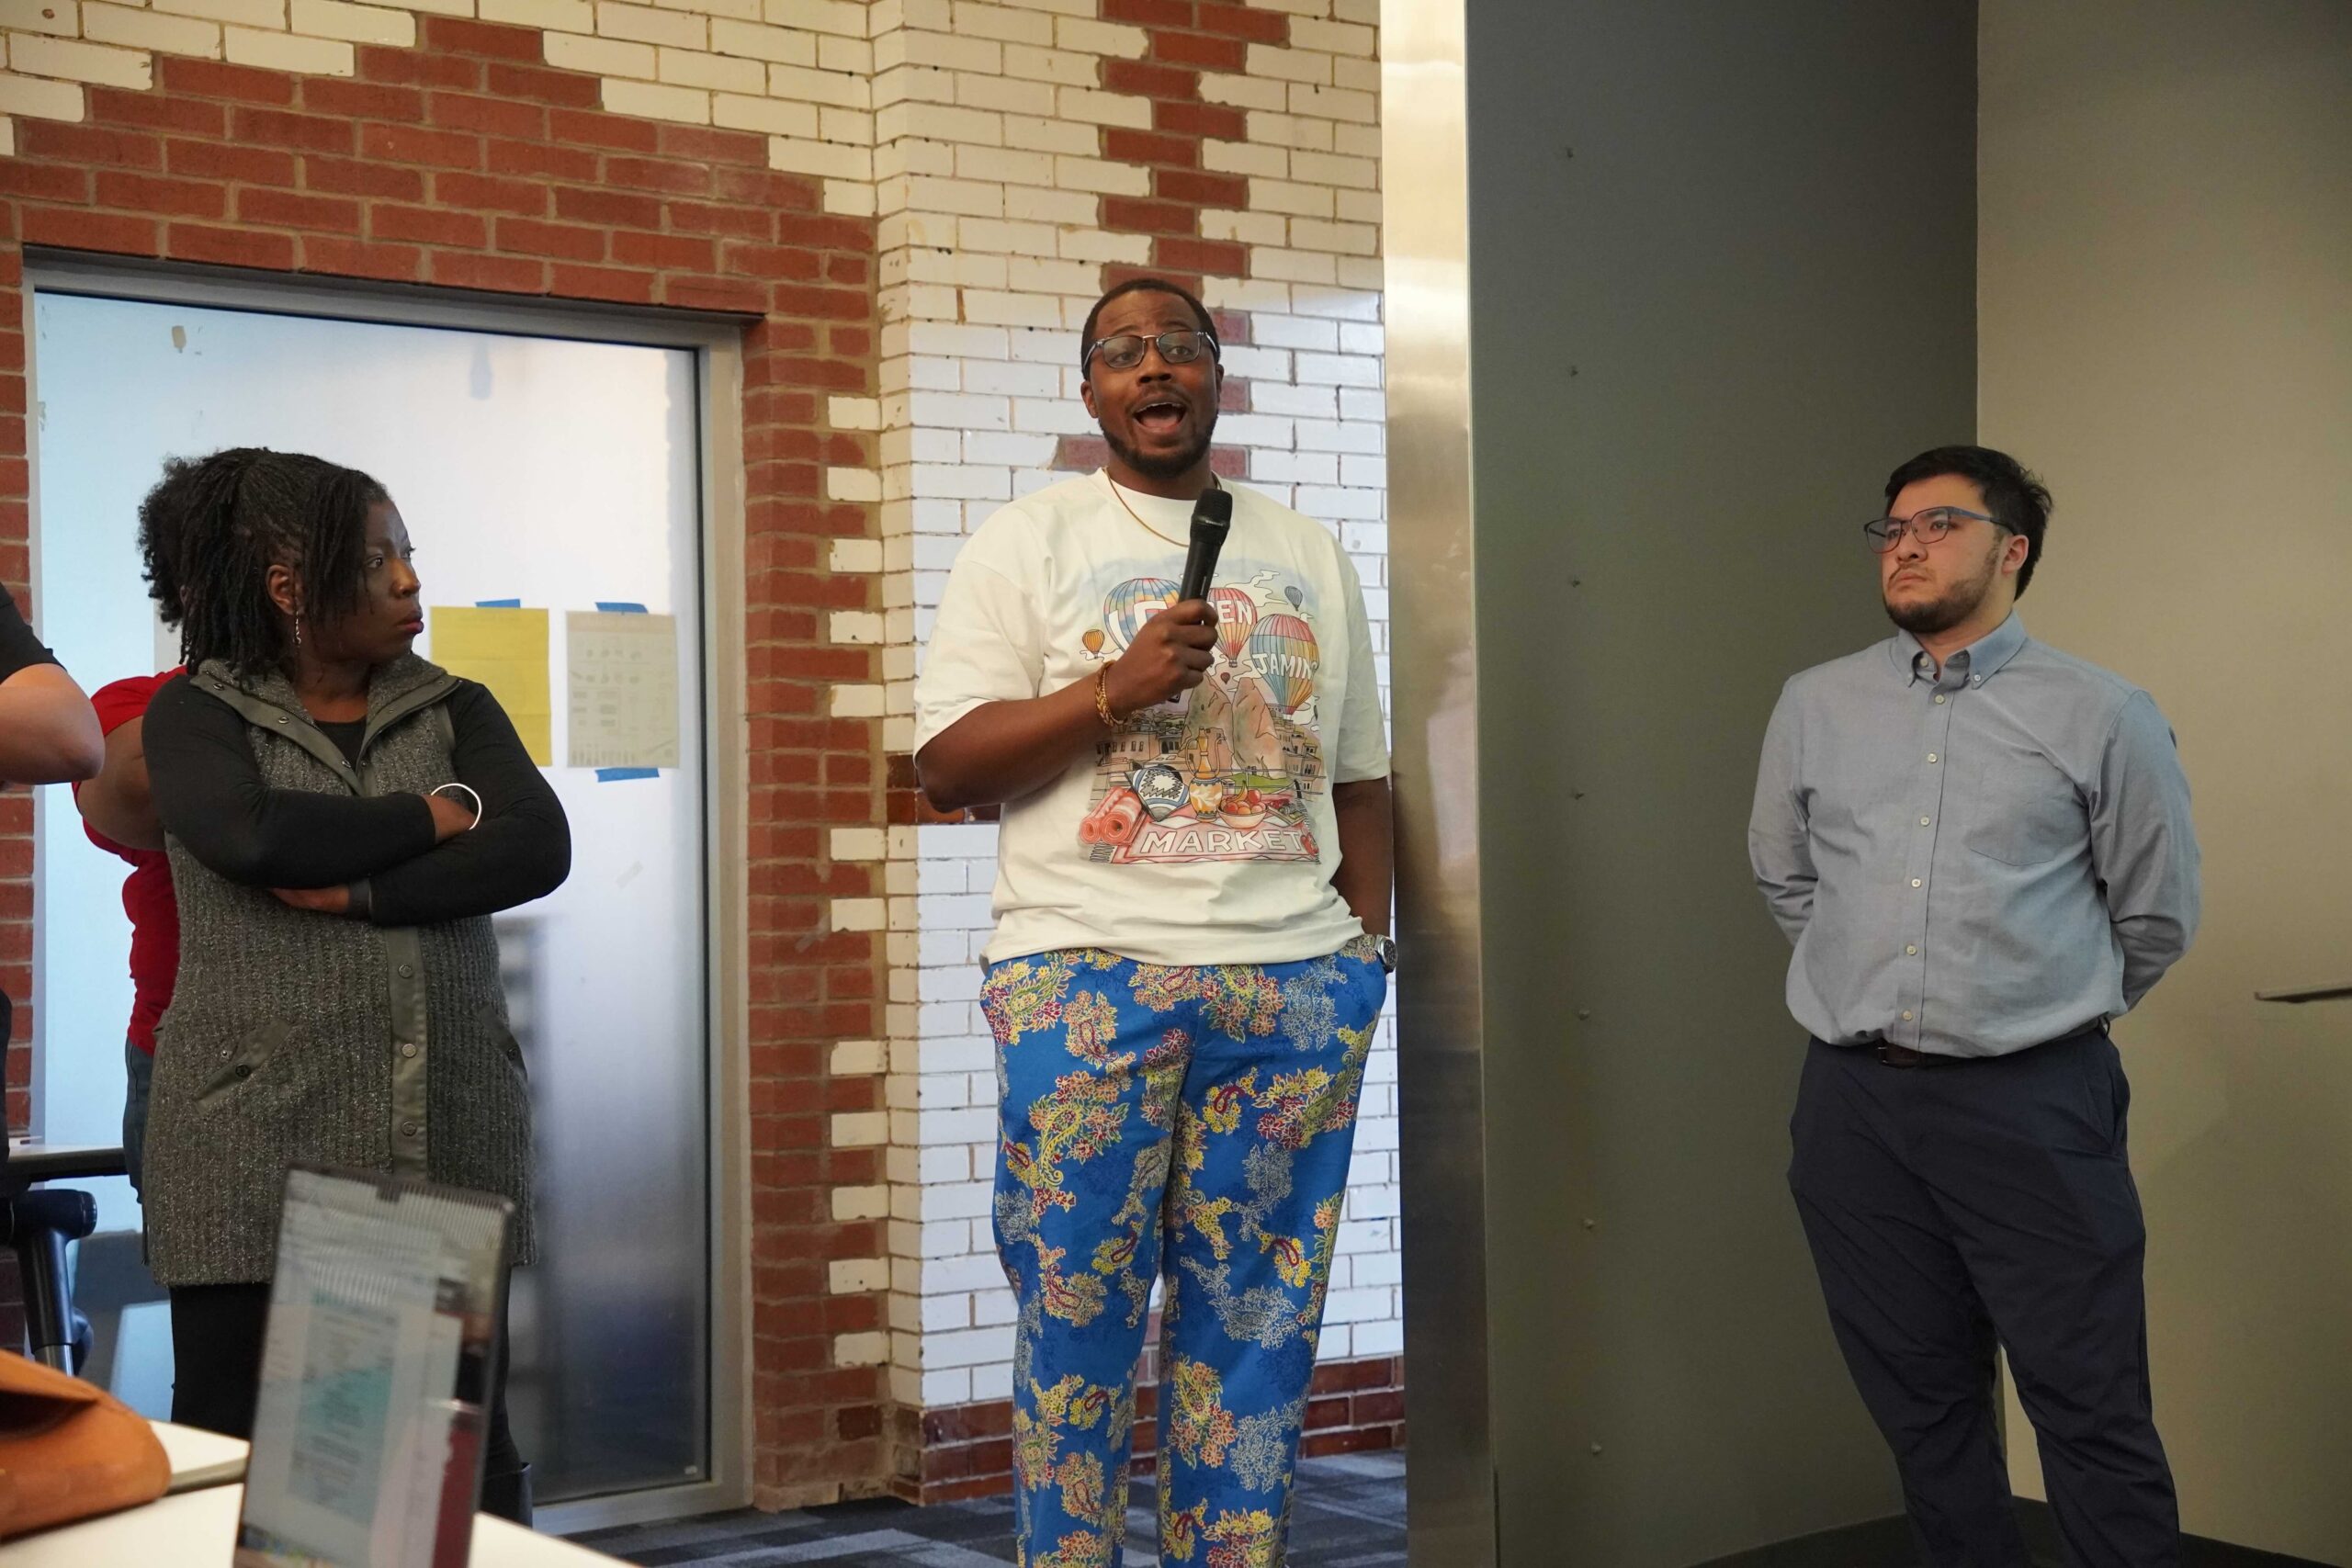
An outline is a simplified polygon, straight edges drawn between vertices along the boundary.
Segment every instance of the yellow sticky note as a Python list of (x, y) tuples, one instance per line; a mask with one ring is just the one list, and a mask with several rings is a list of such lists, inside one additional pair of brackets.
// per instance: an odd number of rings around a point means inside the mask
[(509, 716), (533, 761), (543, 768), (552, 765), (548, 611), (542, 609), (449, 606), (427, 609), (425, 616), (432, 661), (454, 674), (481, 682), (491, 691)]

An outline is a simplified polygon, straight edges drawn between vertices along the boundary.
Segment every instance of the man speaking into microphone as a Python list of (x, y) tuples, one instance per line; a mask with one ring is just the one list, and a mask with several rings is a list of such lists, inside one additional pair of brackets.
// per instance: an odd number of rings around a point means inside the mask
[(1016, 1301), (1013, 1437), (1021, 1561), (1034, 1568), (1106, 1568), (1121, 1562), (1137, 1362), (1156, 1280), (1164, 1277), (1159, 1480), (1162, 1561), (1282, 1562), (1294, 1471), (1342, 1204), (1363, 1068), (1393, 964), (1388, 761), (1370, 630), (1355, 571), (1329, 531), (1261, 494), (1219, 483), (1210, 459), (1223, 376), (1213, 320), (1193, 295), (1166, 281), (1137, 279), (1111, 289), (1091, 310), (1080, 337), (1081, 397), (1111, 451), (1105, 468), (1015, 500), (974, 532), (951, 574), (918, 684), (916, 761), (925, 792), (939, 807), (1002, 807), (993, 932), (980, 1000), (997, 1042), (1001, 1114), (994, 1231)]

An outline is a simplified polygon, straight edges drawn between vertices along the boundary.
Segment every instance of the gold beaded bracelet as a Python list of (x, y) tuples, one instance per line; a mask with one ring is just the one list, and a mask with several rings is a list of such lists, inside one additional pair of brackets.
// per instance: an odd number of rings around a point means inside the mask
[(1106, 662), (1100, 670), (1095, 682), (1094, 704), (1099, 719), (1106, 728), (1116, 730), (1123, 727), (1123, 721), (1113, 713), (1108, 695), (1108, 680), (1112, 665)]

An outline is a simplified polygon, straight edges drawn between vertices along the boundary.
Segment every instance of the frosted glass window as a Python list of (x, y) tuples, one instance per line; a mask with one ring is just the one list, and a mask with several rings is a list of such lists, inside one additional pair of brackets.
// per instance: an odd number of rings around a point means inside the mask
[[(512, 600), (549, 612), (554, 784), (571, 820), (573, 872), (556, 895), (498, 919), (507, 994), (535, 1088), (542, 1262), (516, 1274), (510, 1403), (545, 1503), (698, 1480), (710, 1469), (705, 769), (697, 367), (691, 351), (46, 294), (36, 299), (39, 436), (37, 590), (40, 632), (85, 687), (169, 666), (175, 649), (158, 635), (135, 556), (136, 506), (166, 457), (248, 444), (311, 453), (371, 472), (394, 496), (417, 547), (432, 658), (434, 607)], [(113, 1143), (119, 1135), (124, 1033), (131, 1002), (119, 863), (87, 843), (65, 791), (42, 791), (39, 1118), (51, 1140)], [(676, 617), (680, 762), (647, 778), (567, 767), (566, 613), (603, 603)], [(168, 1408), (168, 1338), (153, 1320), (127, 1337), (117, 1388), (151, 1414)], [(135, 1229), (139, 1219), (126, 1182), (102, 1191), (102, 1228)]]

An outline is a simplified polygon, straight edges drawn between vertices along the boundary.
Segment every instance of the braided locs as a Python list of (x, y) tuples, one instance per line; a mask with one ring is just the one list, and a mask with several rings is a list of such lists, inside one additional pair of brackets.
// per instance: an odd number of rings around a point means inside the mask
[(167, 458), (163, 478), (141, 503), (139, 538), (150, 592), (165, 624), (180, 628), (183, 659), (191, 665), (217, 658), (243, 674), (281, 664), (289, 649), (286, 627), (266, 590), (270, 565), (288, 565), (297, 574), (303, 613), (315, 625), (325, 625), (359, 607), (365, 592), (365, 525), (368, 510), (388, 495), (368, 475), (306, 455), (241, 446), (198, 458)]

